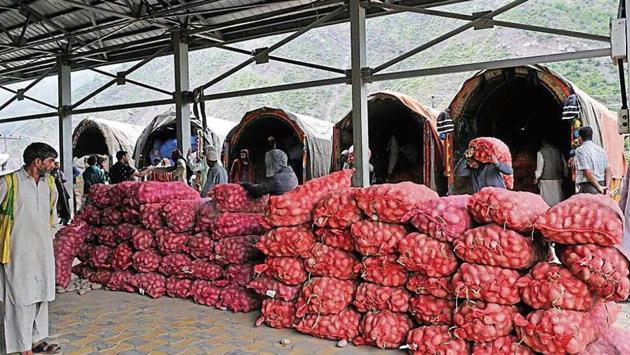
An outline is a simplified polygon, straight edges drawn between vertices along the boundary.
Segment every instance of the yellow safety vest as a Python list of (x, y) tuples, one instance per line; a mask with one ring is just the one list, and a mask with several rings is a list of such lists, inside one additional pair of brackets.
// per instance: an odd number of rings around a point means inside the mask
[[(7, 192), (0, 206), (0, 264), (6, 264), (9, 262), (11, 235), (14, 219), (14, 214), (16, 209), (18, 186), (17, 173), (6, 174), (4, 177), (7, 188)], [(53, 198), (53, 192), (56, 188), (54, 179), (52, 176), (48, 175), (46, 179), (50, 192), (50, 212), (49, 221), (51, 228), (54, 224), (54, 210), (55, 206)]]

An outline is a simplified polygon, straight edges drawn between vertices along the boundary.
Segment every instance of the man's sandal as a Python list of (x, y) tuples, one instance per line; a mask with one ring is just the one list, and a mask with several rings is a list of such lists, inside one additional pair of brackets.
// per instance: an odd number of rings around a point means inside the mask
[(47, 342), (43, 341), (38, 344), (32, 348), (33, 353), (50, 354), (58, 354), (61, 349), (59, 345), (55, 344), (48, 344)]

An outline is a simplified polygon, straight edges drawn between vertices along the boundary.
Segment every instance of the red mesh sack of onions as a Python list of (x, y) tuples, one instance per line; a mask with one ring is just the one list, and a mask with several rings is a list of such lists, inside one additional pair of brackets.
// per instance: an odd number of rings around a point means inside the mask
[[(444, 325), (434, 325), (430, 326), (424, 326), (416, 328), (410, 331), (407, 336), (406, 343), (403, 347), (408, 349), (412, 355), (425, 355), (429, 354), (444, 355), (466, 355), (470, 354), (470, 344), (464, 340), (453, 337), (450, 332), (448, 326)], [(485, 353), (487, 355), (492, 353)]]
[(189, 238), (187, 246), (188, 251), (190, 255), (196, 258), (210, 258), (214, 256), (214, 252), (215, 244), (210, 237), (206, 233), (202, 232), (195, 235)]
[(307, 314), (318, 314), (322, 315), (338, 313), (349, 305), (352, 301), (356, 289), (356, 285), (353, 281), (343, 280), (327, 277), (323, 277), (312, 279), (304, 285), (296, 304), (296, 316), (301, 317)]
[(84, 222), (79, 222), (86, 227), (82, 227), (75, 229), (67, 227), (60, 230), (56, 235), (54, 241), (57, 246), (58, 244), (59, 252), (60, 252), (73, 257), (77, 255), (80, 251), (83, 245), (85, 244), (86, 236), (89, 230)]
[(385, 184), (377, 185), (357, 191), (356, 196), (358, 206), (371, 220), (379, 220), (383, 222), (400, 224), (406, 222), (409, 217), (409, 213), (417, 206), (428, 202), (439, 197), (436, 192), (423, 185), (416, 184), (411, 182), (403, 182), (395, 184)]
[(262, 302), (261, 315), (255, 323), (257, 327), (264, 323), (273, 328), (279, 329), (292, 328), (296, 320), (295, 315), (295, 303), (271, 299), (264, 299)]
[(330, 194), (319, 201), (315, 206), (313, 210), (313, 220), (315, 225), (322, 228), (341, 229), (345, 229), (349, 227), (355, 222), (359, 221), (362, 216), (362, 211), (358, 208), (355, 196), (358, 189), (353, 188), (346, 190)]
[(69, 284), (71, 280), (72, 264), (74, 257), (66, 255), (57, 251), (55, 254), (55, 279), (56, 285), (66, 288)]
[(140, 226), (136, 226), (132, 231), (132, 235), (131, 239), (134, 248), (139, 251), (147, 250), (155, 247), (156, 245), (155, 237), (151, 231)]
[(445, 298), (449, 299), (454, 297), (454, 292), (452, 284), (452, 277), (433, 278), (419, 273), (415, 273), (410, 276), (406, 286), (409, 291), (422, 295), (429, 295), (440, 298)]
[(393, 254), (397, 251), (399, 242), (407, 235), (407, 230), (403, 225), (384, 223), (379, 221), (375, 222), (366, 220), (353, 223), (350, 229), (356, 251), (365, 256), (377, 256)]
[(134, 181), (126, 181), (112, 185), (108, 192), (109, 192), (109, 196), (111, 204), (115, 206), (125, 204), (126, 200), (129, 200), (129, 197), (133, 190), (137, 188), (142, 182)]
[(165, 283), (166, 293), (169, 297), (185, 299), (191, 297), (191, 289), (193, 284), (192, 280), (175, 276), (171, 276), (166, 279)]
[(468, 208), (474, 219), (480, 223), (494, 223), (512, 230), (522, 232), (531, 232), (534, 224), (538, 217), (545, 213), (550, 208), (540, 195), (527, 192), (517, 192), (495, 187), (485, 187), (479, 192), (473, 195), (468, 204)]
[(327, 245), (344, 251), (351, 252), (355, 251), (353, 239), (351, 234), (349, 230), (329, 229), (323, 228), (325, 229), (317, 229), (315, 233), (317, 240)]
[(106, 286), (109, 290), (116, 291), (123, 291), (133, 293), (137, 291), (136, 287), (133, 286), (133, 281), (134, 273), (130, 271), (117, 271), (112, 274), (110, 279)]
[(160, 252), (165, 255), (176, 253), (185, 253), (189, 251), (187, 246), (189, 239), (191, 236), (188, 234), (183, 233), (179, 234), (166, 229), (161, 229), (156, 232), (156, 241), (157, 247)]
[(305, 269), (310, 273), (317, 276), (323, 276), (332, 277), (340, 279), (357, 279), (358, 273), (355, 269), (360, 263), (359, 259), (353, 254), (345, 252), (341, 250), (333, 248), (321, 243), (316, 243), (311, 250), (311, 256), (304, 261)]
[(247, 194), (246, 190), (240, 184), (221, 184), (216, 186), (209, 192), (208, 196), (213, 198), (216, 203), (218, 210), (224, 212), (235, 212), (262, 213), (267, 209), (269, 197), (266, 195), (258, 199), (251, 199)]
[(301, 333), (321, 338), (333, 340), (351, 340), (355, 338), (359, 335), (359, 326), (361, 318), (360, 314), (348, 307), (337, 314), (328, 315), (310, 314), (301, 318), (295, 326), (296, 330)]
[(195, 280), (190, 290), (191, 295), (195, 303), (205, 305), (211, 307), (215, 307), (219, 306), (220, 302), (220, 298), (221, 288), (217, 286), (212, 282), (203, 280)]
[(286, 257), (267, 257), (264, 263), (255, 266), (254, 271), (258, 274), (262, 274), (268, 277), (274, 278), (288, 285), (302, 285), (307, 279), (307, 273), (302, 258)]
[(203, 280), (212, 281), (219, 279), (223, 276), (223, 268), (216, 264), (202, 259), (199, 259), (192, 261), (190, 266), (191, 274), (192, 278), (197, 279)]
[(123, 219), (122, 214), (118, 208), (119, 207), (107, 207), (102, 211), (101, 218), (101, 223), (105, 225), (108, 225), (115, 226), (121, 223), (122, 223)]
[(135, 227), (133, 224), (127, 223), (123, 223), (117, 226), (116, 226), (114, 230), (117, 242), (120, 243), (128, 241), (132, 238), (132, 234)]
[(167, 225), (173, 232), (180, 233), (187, 232), (193, 230), (195, 226), (197, 211), (203, 202), (203, 200), (197, 199), (191, 200), (175, 200), (165, 203), (162, 208), (163, 215)]
[(488, 302), (507, 305), (511, 305), (519, 303), (521, 299), (517, 285), (520, 274), (514, 270), (468, 263), (463, 263), (452, 279), (452, 283), (456, 297), (471, 300), (482, 300)]
[(93, 268), (111, 269), (111, 262), (112, 248), (106, 246), (100, 245), (94, 247), (91, 252), (90, 262)]
[(367, 257), (362, 260), (361, 264), (357, 264), (354, 270), (360, 272), (360, 276), (366, 281), (378, 284), (383, 286), (394, 287), (404, 286), (408, 279), (407, 271), (403, 266), (398, 263), (395, 255), (387, 255), (389, 256), (373, 257)]
[(90, 233), (90, 228), (88, 224), (84, 221), (80, 220), (75, 220), (70, 225), (62, 227), (56, 234), (54, 239), (59, 239), (72, 238), (73, 242), (76, 243), (74, 247), (78, 248), (82, 245), (86, 234)]
[(94, 248), (94, 245), (86, 243), (80, 247), (79, 251), (76, 256), (82, 263), (88, 263), (91, 257), (91, 253), (93, 248)]
[(247, 235), (259, 235), (264, 234), (266, 230), (261, 224), (261, 214), (231, 212), (227, 212), (221, 214), (216, 217), (212, 226), (212, 237), (216, 240), (228, 237)]
[(622, 213), (617, 204), (609, 197), (605, 195), (583, 194), (577, 194), (551, 208), (537, 219), (535, 226), (547, 239), (563, 244), (583, 244), (590, 243), (605, 246), (613, 246), (621, 243), (623, 232)]
[(251, 263), (247, 263), (245, 264), (233, 264), (228, 266), (225, 271), (225, 275), (228, 282), (232, 285), (243, 287), (247, 287), (249, 283), (253, 280), (254, 274), (254, 268), (255, 264)]
[(101, 212), (99, 208), (91, 204), (87, 204), (80, 210), (78, 218), (93, 226), (95, 225), (99, 225), (101, 217)]
[[(495, 157), (498, 161), (511, 166), (512, 162), (511, 154), (509, 148), (505, 143), (498, 139), (490, 137), (480, 137), (470, 141), (467, 150), (464, 154), (466, 158), (473, 158), (482, 163), (493, 163), (492, 157)], [(512, 189), (514, 184), (513, 176), (502, 174), (505, 185), (507, 189)]]
[(452, 318), (455, 307), (455, 301), (447, 299), (434, 297), (427, 295), (418, 295), (411, 298), (409, 306), (409, 311), (418, 323), (430, 325), (448, 325), (452, 324)]
[(94, 231), (98, 234), (97, 238), (99, 243), (111, 247), (115, 247), (117, 244), (116, 227), (112, 226), (106, 226)]
[(232, 237), (223, 239), (217, 242), (215, 246), (215, 260), (222, 264), (240, 264), (255, 259), (259, 254), (258, 250), (256, 250), (255, 245), (260, 239), (260, 236), (239, 236), (237, 237)]
[(113, 205), (111, 199), (110, 195), (110, 191), (113, 187), (113, 185), (101, 184), (95, 184), (90, 187), (89, 194), (89, 198), (90, 202), (94, 204), (96, 207), (103, 208)]
[(149, 181), (139, 184), (130, 190), (130, 201), (135, 204), (135, 206), (179, 200), (179, 201), (200, 199), (198, 192), (186, 184), (181, 182), (163, 182)]
[(281, 196), (271, 196), (269, 199), (269, 210), (266, 216), (266, 220), (270, 225), (278, 227), (285, 226), (298, 226), (312, 221), (312, 211), (316, 203), (330, 193), (336, 192), (350, 188), (353, 170), (343, 170), (328, 175), (310, 180), (291, 191)]
[(195, 231), (210, 231), (213, 227), (216, 218), (220, 213), (217, 208), (216, 201), (208, 200), (201, 205), (197, 210)]
[(128, 207), (123, 207), (121, 211), (123, 221), (134, 225), (139, 224), (141, 224), (141, 219), (139, 211), (135, 209)]
[(112, 259), (111, 264), (113, 269), (117, 271), (123, 271), (128, 269), (132, 264), (132, 256), (134, 252), (131, 246), (127, 243), (121, 243), (113, 250), (112, 255)]
[(139, 251), (133, 254), (132, 259), (132, 264), (135, 270), (139, 272), (144, 273), (153, 272), (157, 270), (161, 262), (161, 258), (155, 250), (149, 249), (143, 251)]
[(411, 233), (400, 240), (398, 248), (400, 255), (398, 262), (409, 270), (419, 272), (431, 277), (442, 277), (450, 275), (454, 273), (458, 265), (457, 260), (450, 244), (444, 243), (423, 234), (417, 233)]
[(308, 257), (315, 242), (314, 235), (308, 226), (303, 225), (295, 227), (283, 227), (272, 229), (264, 235), (255, 246), (266, 255), (280, 257)]
[(614, 323), (620, 310), (619, 306), (611, 303), (600, 303), (589, 312), (583, 312), (567, 310), (560, 311), (556, 309), (534, 311), (525, 317), (519, 314), (514, 315), (514, 321), (518, 337), (535, 351), (547, 354), (553, 354), (578, 353), (584, 350), (588, 344), (594, 341)]
[(561, 250), (559, 257), (563, 264), (578, 278), (586, 283), (591, 291), (608, 301), (623, 301), (627, 299), (630, 292), (630, 285), (628, 261), (620, 251), (612, 247), (602, 247), (591, 244), (569, 246)]
[(165, 228), (166, 224), (164, 220), (163, 215), (162, 209), (163, 205), (162, 203), (156, 203), (152, 204), (148, 204), (140, 206), (140, 213), (142, 224), (147, 228), (155, 232)]
[(453, 244), (455, 253), (458, 257), (467, 262), (513, 269), (527, 269), (532, 267), (537, 261), (541, 259), (541, 253), (540, 248), (537, 248), (533, 240), (509, 229), (505, 229), (498, 225), (492, 224), (468, 230), (458, 237)]
[(410, 296), (408, 292), (403, 287), (386, 287), (371, 283), (364, 282), (358, 286), (353, 304), (359, 312), (378, 311), (387, 310), (394, 312), (399, 312), (403, 313), (408, 312)]
[(409, 221), (417, 230), (443, 242), (451, 242), (464, 232), (472, 227), (472, 217), (468, 214), (467, 204), (470, 198), (470, 195), (454, 195), (432, 200), (417, 206), (409, 215)]
[(153, 272), (149, 272), (147, 273), (139, 273), (134, 275), (132, 283), (138, 290), (141, 295), (147, 295), (152, 298), (156, 299), (164, 295), (166, 291), (165, 284), (166, 279), (163, 275)]
[(510, 334), (514, 328), (513, 317), (518, 314), (518, 310), (516, 306), (500, 305), (481, 301), (473, 302), (467, 301), (457, 307), (453, 315), (454, 324), (457, 328), (452, 332), (455, 336), (461, 339), (477, 342), (489, 342), (506, 335)]
[(249, 291), (245, 288), (234, 286), (229, 286), (222, 289), (220, 293), (220, 307), (226, 308), (234, 312), (248, 313), (261, 308), (261, 301), (259, 297)]
[(103, 286), (106, 286), (111, 278), (113, 273), (109, 270), (101, 269), (97, 269), (93, 272), (89, 274), (88, 279), (90, 282), (99, 284)]
[(518, 280), (517, 285), (520, 289), (521, 295), (524, 302), (535, 309), (549, 309), (554, 308), (581, 311), (588, 311), (594, 306), (595, 299), (588, 288), (586, 284), (577, 278), (567, 269), (563, 265), (541, 262), (534, 267), (529, 273)]
[(288, 286), (279, 281), (269, 278), (270, 277), (259, 276), (248, 283), (247, 288), (262, 296), (264, 296), (285, 301), (293, 301), (297, 299), (302, 288), (298, 286)]
[(630, 331), (623, 329), (615, 328), (611, 328), (603, 334), (597, 341), (588, 345), (585, 350), (579, 353), (579, 355), (607, 355), (630, 354), (630, 342), (626, 341), (630, 338)]
[(358, 346), (366, 344), (376, 346), (382, 349), (389, 348), (397, 348), (403, 344), (409, 332), (413, 326), (411, 319), (406, 314), (390, 312), (386, 310), (379, 312), (369, 312), (363, 317), (359, 327), (360, 335), (353, 340), (353, 344)]
[(495, 355), (534, 355), (534, 351), (526, 345), (521, 343), (515, 335), (511, 335), (501, 337), (490, 342), (479, 343), (475, 343), (473, 347), (472, 355), (486, 355), (490, 354)]
[(158, 271), (166, 276), (190, 277), (192, 270), (192, 261), (189, 257), (185, 255), (180, 253), (170, 254), (163, 257), (160, 263)]
[[(81, 279), (89, 279), (89, 277), (93, 272), (94, 274), (94, 269), (92, 268), (88, 265), (84, 263), (82, 263), (76, 265), (72, 267), (72, 272), (76, 275)], [(63, 287), (65, 286), (61, 285), (59, 285)]]

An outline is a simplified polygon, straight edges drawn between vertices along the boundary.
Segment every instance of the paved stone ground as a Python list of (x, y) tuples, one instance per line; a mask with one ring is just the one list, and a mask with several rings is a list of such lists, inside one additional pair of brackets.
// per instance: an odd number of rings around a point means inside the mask
[[(259, 312), (236, 314), (197, 305), (190, 301), (165, 297), (155, 300), (136, 294), (98, 290), (82, 296), (75, 294), (58, 295), (57, 300), (50, 306), (51, 339), (61, 345), (65, 354), (228, 354), (339, 354), (346, 355), (372, 353), (384, 355), (402, 353), (395, 351), (383, 351), (370, 347), (355, 348), (351, 345), (342, 349), (336, 347), (334, 342), (306, 336), (291, 330), (276, 330), (265, 326), (253, 327)], [(630, 330), (630, 304), (625, 304), (616, 326)], [(279, 342), (283, 337), (291, 340), (290, 346), (282, 346)]]

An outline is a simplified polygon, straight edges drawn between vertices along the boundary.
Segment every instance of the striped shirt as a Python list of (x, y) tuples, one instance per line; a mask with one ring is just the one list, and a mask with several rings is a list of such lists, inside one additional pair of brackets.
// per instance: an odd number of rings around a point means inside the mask
[(585, 141), (576, 149), (575, 156), (576, 168), (577, 172), (576, 179), (576, 183), (584, 183), (589, 181), (584, 177), (583, 170), (588, 169), (590, 170), (597, 181), (604, 181), (605, 175), (605, 170), (608, 166), (608, 160), (605, 151), (600, 147), (591, 141)]

